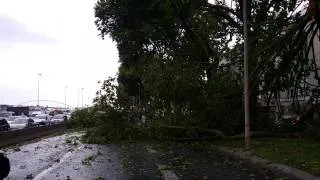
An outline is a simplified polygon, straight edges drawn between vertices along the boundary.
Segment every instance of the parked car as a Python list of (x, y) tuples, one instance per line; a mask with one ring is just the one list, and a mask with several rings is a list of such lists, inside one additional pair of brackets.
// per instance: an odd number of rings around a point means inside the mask
[(283, 122), (283, 123), (291, 125), (295, 125), (299, 122), (300, 118), (298, 115), (293, 114), (291, 115), (282, 115), (281, 118)]
[(5, 119), (0, 119), (0, 131), (8, 131), (10, 128), (10, 126), (7, 120)]
[(34, 120), (30, 119), (32, 118), (24, 117), (20, 117), (13, 120), (13, 121), (9, 123), (10, 127), (10, 129), (16, 130), (17, 129), (21, 129), (35, 127)]
[(8, 121), (9, 124), (11, 122), (17, 118), (23, 117), (21, 116), (10, 116), (7, 121)]
[(33, 112), (32, 112), (30, 116), (33, 117), (37, 116), (38, 115), (42, 114), (42, 112), (40, 111), (35, 111)]
[(64, 113), (65, 117), (66, 115), (67, 120), (71, 118), (71, 113)]
[(2, 111), (1, 113), (0, 111), (0, 119), (4, 119), (8, 121), (8, 120), (12, 115), (13, 117), (13, 112), (6, 111)]
[(54, 124), (58, 124), (64, 122), (66, 119), (67, 121), (67, 116), (63, 114), (58, 114), (54, 116), (53, 117), (50, 122), (50, 123)]
[(50, 120), (51, 119), (49, 115), (45, 114), (41, 114), (37, 115), (33, 118), (35, 125), (44, 125), (49, 124)]

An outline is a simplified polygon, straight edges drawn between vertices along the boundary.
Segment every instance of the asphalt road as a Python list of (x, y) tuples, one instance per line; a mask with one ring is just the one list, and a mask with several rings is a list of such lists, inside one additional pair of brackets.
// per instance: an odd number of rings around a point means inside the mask
[(79, 141), (81, 133), (70, 133), (64, 135), (43, 139), (37, 142), (15, 147), (10, 147), (6, 149), (6, 153), (11, 162), (11, 172), (6, 180), (21, 180), (25, 179), (48, 180), (64, 180), (68, 179), (81, 180), (99, 179), (118, 180), (128, 180), (135, 179), (139, 180), (150, 179), (161, 179), (161, 170), (171, 170), (175, 172), (180, 179), (246, 179), (250, 180), (257, 179), (277, 179), (274, 175), (267, 171), (263, 170), (258, 170), (253, 167), (249, 167), (240, 162), (234, 161), (214, 151), (200, 150), (189, 145), (172, 143), (135, 143), (125, 144), (93, 145), (83, 144)]
[(17, 147), (12, 147), (8, 148), (6, 153), (8, 158), (10, 159), (11, 167), (11, 171), (9, 175), (6, 179), (11, 180), (34, 179), (39, 180), (45, 179), (46, 180), (55, 180), (59, 179), (63, 180), (68, 179), (84, 180), (102, 177), (106, 179), (127, 179), (126, 172), (122, 170), (118, 158), (119, 156), (112, 146), (86, 145), (80, 143), (79, 138), (81, 134), (77, 133), (73, 133), (44, 139), (37, 142)]

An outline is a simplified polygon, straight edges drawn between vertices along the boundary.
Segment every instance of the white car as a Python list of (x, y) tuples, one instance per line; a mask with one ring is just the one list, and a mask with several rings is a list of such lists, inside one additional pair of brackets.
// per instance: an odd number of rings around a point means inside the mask
[(13, 112), (3, 111), (1, 112), (0, 113), (0, 118), (3, 119), (7, 120), (7, 122), (12, 115), (13, 117)]
[(33, 119), (35, 124), (38, 125), (44, 125), (49, 124), (50, 120), (50, 116), (46, 114), (40, 114), (36, 115)]
[(23, 117), (21, 116), (10, 116), (7, 121), (10, 123), (11, 122), (18, 118)]
[(54, 124), (58, 124), (64, 122), (66, 118), (66, 115), (62, 114), (58, 114), (54, 116), (50, 121), (50, 123)]
[(64, 114), (67, 118), (67, 120), (71, 118), (71, 113), (64, 113)]
[(15, 119), (14, 120), (9, 122), (10, 128), (10, 129), (14, 130), (27, 128), (36, 126), (34, 125), (34, 121), (31, 119), (27, 117), (20, 117)]
[(38, 116), (36, 115), (44, 114), (40, 111), (36, 111), (32, 112), (30, 116), (33, 117)]

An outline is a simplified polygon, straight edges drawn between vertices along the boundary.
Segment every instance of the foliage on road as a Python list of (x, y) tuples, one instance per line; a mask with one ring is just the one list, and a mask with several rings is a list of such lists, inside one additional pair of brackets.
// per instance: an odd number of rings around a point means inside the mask
[[(162, 165), (157, 168), (162, 169), (174, 169), (179, 177), (182, 179), (186, 179), (190, 178), (195, 179), (204, 179), (207, 175), (208, 179), (275, 179), (279, 178), (274, 175), (274, 174), (267, 170), (260, 170), (256, 171), (256, 167), (249, 167), (245, 162), (232, 159), (227, 156), (216, 151), (211, 147), (212, 143), (204, 141), (202, 142), (186, 142), (182, 143), (170, 142), (164, 142), (158, 143), (153, 146), (159, 153), (160, 158), (162, 161)], [(219, 169), (221, 168), (228, 168), (228, 173), (224, 174), (224, 178), (219, 177), (222, 173)]]
[(94, 155), (90, 155), (92, 156), (89, 156), (82, 160), (82, 165), (84, 165), (91, 166), (91, 162), (95, 160), (96, 156)]

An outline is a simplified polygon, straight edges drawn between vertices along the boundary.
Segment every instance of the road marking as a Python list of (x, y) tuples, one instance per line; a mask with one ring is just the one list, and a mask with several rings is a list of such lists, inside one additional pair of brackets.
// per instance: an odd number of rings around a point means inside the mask
[[(60, 163), (62, 163), (74, 153), (72, 152), (68, 151), (70, 152), (68, 152), (65, 154), (63, 156), (60, 160), (59, 162), (55, 163), (50, 167), (44, 170), (36, 176), (35, 177), (33, 180), (43, 180), (45, 179), (45, 175), (46, 175), (56, 168)], [(82, 145), (76, 149), (76, 151), (82, 149), (83, 147), (83, 145)]]
[(146, 146), (147, 151), (152, 154), (156, 153), (158, 152), (151, 147), (153, 146)]
[(160, 171), (164, 179), (165, 180), (178, 180), (179, 179), (177, 175), (176, 176), (176, 172), (175, 174), (172, 170), (162, 170)]

